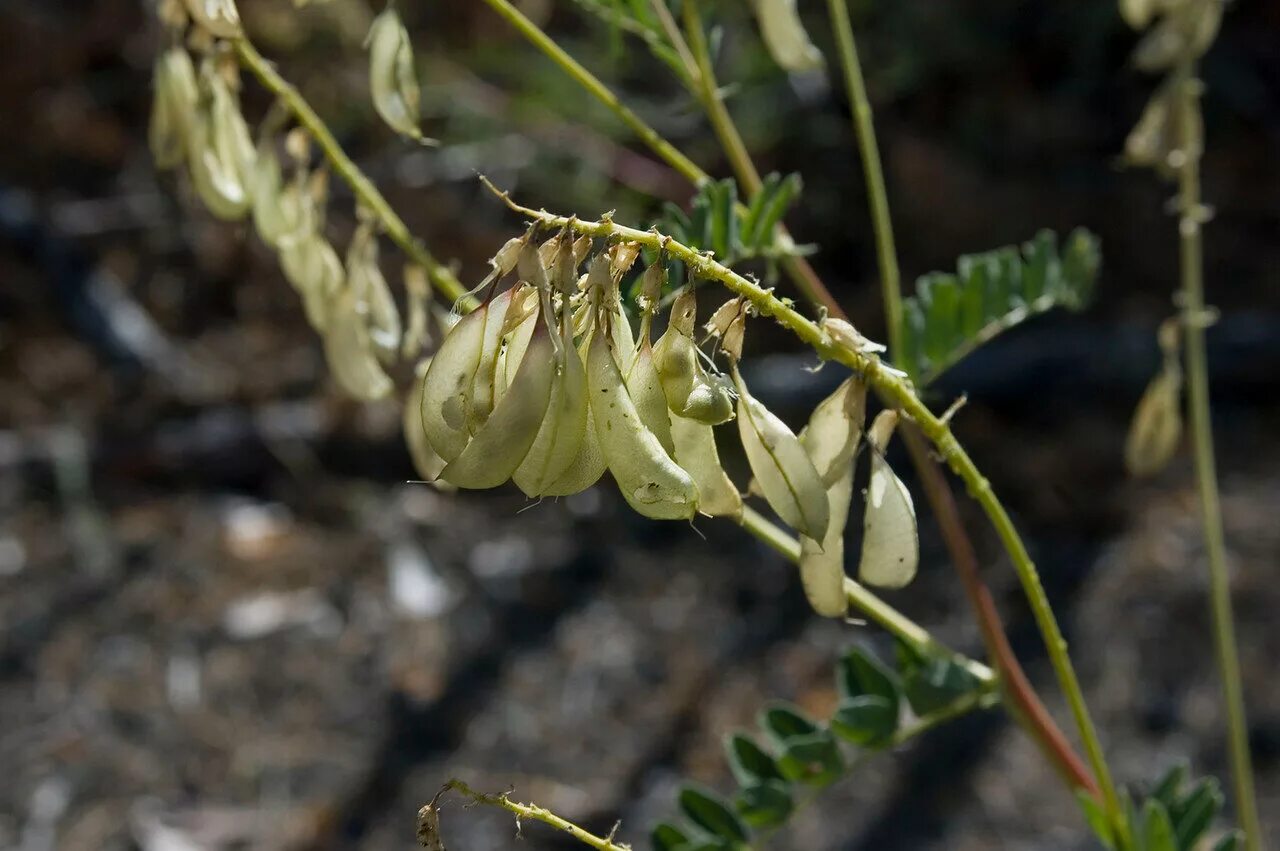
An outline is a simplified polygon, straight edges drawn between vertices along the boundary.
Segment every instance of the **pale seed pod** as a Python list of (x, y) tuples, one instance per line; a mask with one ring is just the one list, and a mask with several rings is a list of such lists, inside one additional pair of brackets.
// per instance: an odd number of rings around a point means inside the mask
[(595, 321), (601, 313), (607, 315), (606, 332), (610, 339), (611, 347), (620, 369), (624, 375), (629, 371), (636, 352), (636, 344), (622, 305), (617, 283), (610, 275), (611, 259), (605, 254), (598, 254), (590, 262), (586, 279), (586, 289), (589, 320)]
[(799, 435), (800, 442), (808, 453), (825, 487), (830, 488), (844, 475), (846, 466), (854, 461), (864, 428), (867, 387), (862, 375), (854, 374), (847, 379), (830, 395), (816, 406), (808, 423)]
[(416, 141), (425, 141), (418, 125), (420, 121), (420, 88), (414, 64), (412, 43), (408, 33), (394, 7), (389, 5), (373, 22), (367, 40), (370, 56), (370, 82), (372, 99), (379, 116), (395, 131)]
[(871, 448), (871, 472), (866, 494), (862, 549), (858, 578), (866, 584), (886, 588), (899, 588), (908, 584), (915, 575), (919, 559), (919, 546), (916, 516), (911, 496), (905, 485), (890, 468), (883, 454), (897, 422), (897, 413), (888, 409), (878, 414), (866, 436)]
[(184, 0), (187, 10), (195, 23), (216, 37), (230, 39), (239, 37), (242, 33), (240, 18), (234, 0)]
[(824, 317), (820, 323), (821, 329), (837, 343), (856, 352), (865, 354), (880, 353), (886, 351), (886, 346), (872, 341), (864, 336), (848, 321), (837, 317)]
[(610, 263), (610, 276), (616, 286), (630, 269), (638, 258), (642, 248), (640, 244), (635, 242), (619, 242), (610, 248), (608, 252)]
[[(582, 492), (600, 480), (607, 469), (607, 462), (597, 434), (595, 419), (590, 402), (590, 385), (588, 380), (588, 403), (582, 441), (578, 452), (564, 472), (547, 487), (542, 488), (539, 495), (547, 497), (567, 496)], [(589, 334), (578, 347), (579, 358), (585, 362), (594, 335)]]
[(428, 304), (431, 298), (431, 285), (426, 270), (416, 263), (410, 262), (405, 264), (402, 276), (407, 296), (407, 326), (402, 340), (401, 355), (406, 359), (416, 356), (428, 343), (430, 335), (428, 331)]
[(655, 435), (665, 451), (671, 456), (674, 452), (671, 430), (671, 423), (667, 402), (655, 364), (654, 351), (649, 339), (649, 328), (650, 318), (647, 314), (642, 320), (639, 345), (625, 378), (626, 388), (635, 406), (642, 423)]
[(731, 384), (722, 375), (709, 375), (701, 364), (693, 337), (696, 320), (696, 306), (693, 292), (689, 290), (678, 295), (672, 306), (668, 328), (653, 347), (653, 358), (668, 406), (672, 413), (709, 425), (721, 424), (734, 417), (734, 396)]
[(1176, 93), (1171, 85), (1167, 83), (1156, 90), (1146, 105), (1138, 122), (1127, 136), (1124, 147), (1124, 159), (1128, 164), (1141, 167), (1153, 167), (1164, 169), (1172, 152), (1178, 147), (1178, 135), (1175, 118), (1177, 110), (1177, 100)]
[(302, 175), (284, 184), (279, 161), (269, 142), (264, 141), (259, 147), (256, 157), (251, 188), (253, 220), (258, 235), (268, 245), (278, 250), (285, 241), (297, 238), (314, 227), (314, 207), (305, 187), (305, 179)]
[(333, 246), (325, 237), (317, 232), (307, 232), (298, 238), (287, 240), (281, 245), (279, 256), (285, 277), (298, 292), (302, 298), (306, 315), (313, 329), (324, 334), (328, 322), (330, 306), (344, 286), (345, 274), (342, 262)]
[(415, 368), (415, 378), (408, 392), (403, 413), (403, 429), (406, 442), (416, 471), (423, 481), (436, 482), (446, 463), (434, 450), (427, 438), (423, 421), (423, 391), (426, 374), (430, 366), (431, 358), (424, 358)]
[(854, 465), (851, 458), (837, 467), (835, 481), (828, 486), (826, 493), (830, 516), (830, 521), (824, 538), (820, 541), (800, 535), (801, 553), (798, 565), (803, 588), (807, 599), (817, 614), (827, 617), (843, 617), (847, 612), (848, 604), (844, 589), (844, 534), (852, 498)]
[(545, 326), (540, 325), (535, 331), (514, 382), (494, 408), (490, 417), (461, 452), (442, 471), (441, 478), (459, 487), (471, 489), (493, 488), (508, 480), (526, 457), (539, 432), (549, 406), (552, 384), (556, 372), (555, 343)]
[(501, 354), (499, 367), (496, 369), (495, 398), (500, 398), (514, 380), (533, 334), (537, 327), (541, 314), (537, 293), (530, 287), (522, 286), (513, 297), (513, 304), (508, 308), (506, 325), (508, 329), (504, 334), (505, 345)]
[(399, 310), (380, 266), (377, 238), (370, 223), (364, 223), (357, 230), (348, 249), (347, 264), (348, 287), (355, 293), (360, 310), (364, 318), (373, 350), (381, 362), (389, 365), (397, 360), (401, 343), (402, 327)]
[(201, 69), (201, 83), (204, 89), (200, 107), (194, 114), (188, 144), (188, 163), (192, 183), (205, 206), (213, 215), (226, 220), (239, 220), (249, 212), (252, 202), (250, 189), (256, 152), (237, 101), (225, 80), (209, 62)]
[(358, 400), (371, 401), (385, 397), (394, 389), (394, 385), (381, 366), (375, 353), (357, 292), (348, 284), (329, 305), (324, 336), (324, 347), (329, 368), (335, 380), (345, 393)]
[(596, 434), (603, 454), (625, 500), (641, 515), (655, 519), (691, 519), (697, 510), (698, 490), (689, 474), (672, 460), (654, 434), (644, 425), (627, 390), (605, 328), (605, 332), (593, 335), (587, 357), (588, 387)]
[(485, 315), (485, 325), (478, 363), (473, 377), (466, 417), (468, 431), (474, 435), (484, 426), (494, 409), (497, 378), (498, 359), (502, 348), (503, 336), (509, 329), (505, 321), (516, 290), (508, 289), (492, 298)]
[(452, 461), (462, 452), (470, 438), (467, 421), (471, 390), (480, 359), (489, 304), (486, 302), (459, 320), (447, 334), (432, 360), (424, 381), (423, 400), (423, 417), (425, 432), (432, 447), (445, 461)]
[(750, 395), (735, 364), (732, 373), (738, 395), (738, 409), (737, 414), (740, 437), (752, 471), (765, 499), (782, 520), (802, 534), (820, 541), (825, 537), (830, 518), (826, 490), (812, 462), (795, 434), (778, 417)]
[(680, 415), (707, 425), (717, 425), (725, 423), (734, 418), (736, 397), (731, 380), (722, 374), (704, 375), (704, 379), (695, 385)]
[(1182, 427), (1181, 398), (1182, 372), (1176, 358), (1167, 358), (1163, 368), (1146, 389), (1135, 411), (1125, 443), (1125, 464), (1130, 474), (1136, 477), (1152, 476), (1164, 469), (1175, 454), (1181, 441)]
[(573, 464), (581, 449), (588, 424), (588, 392), (585, 368), (578, 352), (566, 335), (570, 320), (564, 315), (556, 332), (561, 335), (561, 344), (557, 351), (557, 364), (546, 415), (535, 439), (526, 456), (512, 477), (516, 485), (530, 498), (542, 496)]
[(156, 59), (153, 78), (154, 95), (148, 132), (149, 146), (157, 166), (162, 169), (176, 168), (185, 161), (199, 103), (199, 93), (196, 70), (188, 52), (180, 46), (173, 46), (161, 53)]
[(672, 415), (670, 419), (671, 436), (674, 447), (674, 461), (688, 473), (698, 488), (698, 512), (708, 516), (741, 517), (743, 508), (741, 495), (723, 468), (719, 458), (713, 427), (685, 417)]
[(800, 19), (796, 6), (796, 0), (753, 0), (752, 4), (760, 27), (762, 38), (768, 51), (776, 63), (788, 72), (805, 72), (821, 68), (824, 63), (822, 54), (812, 43)]

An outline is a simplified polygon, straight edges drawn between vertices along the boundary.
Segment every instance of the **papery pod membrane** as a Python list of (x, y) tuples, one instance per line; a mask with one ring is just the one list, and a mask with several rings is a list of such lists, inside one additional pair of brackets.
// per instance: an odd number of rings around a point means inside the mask
[(196, 69), (186, 49), (174, 46), (164, 51), (156, 58), (153, 80), (154, 94), (148, 132), (149, 146), (157, 166), (162, 169), (170, 169), (182, 165), (188, 154), (188, 144), (199, 103), (199, 96)]
[(855, 457), (864, 427), (867, 389), (865, 382), (860, 375), (855, 374), (846, 380), (815, 408), (808, 423), (798, 437), (810, 457), (825, 487), (830, 488), (844, 475), (845, 469)]
[(496, 405), (487, 421), (456, 458), (449, 462), (441, 474), (441, 478), (459, 487), (473, 489), (496, 487), (509, 479), (526, 457), (539, 432), (550, 402), (552, 384), (556, 373), (555, 344), (545, 326), (539, 326), (530, 342), (515, 379), (508, 391)]
[(667, 403), (655, 364), (654, 352), (648, 337), (649, 321), (647, 317), (642, 323), (639, 346), (625, 377), (627, 391), (636, 407), (642, 423), (655, 435), (668, 455), (673, 455), (674, 449)]
[(764, 43), (771, 56), (778, 65), (788, 72), (804, 72), (822, 68), (824, 61), (821, 52), (813, 45), (800, 19), (795, 0), (752, 0)]
[(446, 463), (435, 451), (427, 439), (423, 421), (423, 388), (426, 374), (429, 368), (431, 359), (426, 357), (415, 367), (415, 379), (412, 383), (406, 399), (402, 421), (405, 438), (416, 472), (425, 482), (436, 482)]
[(698, 511), (709, 516), (741, 517), (743, 508), (742, 498), (737, 488), (722, 467), (718, 454), (713, 426), (673, 414), (670, 418), (671, 435), (674, 448), (674, 459), (679, 466), (689, 473), (698, 489)]
[(467, 414), (474, 377), (479, 363), (489, 305), (486, 302), (465, 316), (448, 332), (432, 360), (424, 381), (423, 418), (425, 432), (431, 446), (446, 461), (452, 461), (462, 452), (471, 436), (467, 428)]
[(283, 272), (286, 278), (302, 297), (305, 312), (309, 322), (314, 330), (323, 333), (326, 329), (331, 304), (344, 285), (345, 271), (336, 251), (326, 238), (313, 232), (282, 243), (279, 255)]
[(216, 37), (230, 39), (238, 37), (242, 34), (240, 19), (234, 0), (184, 0), (187, 11), (195, 22)]
[[(590, 402), (590, 385), (588, 380), (588, 403), (583, 438), (579, 451), (567, 469), (550, 485), (541, 491), (540, 496), (569, 496), (580, 492), (593, 485), (601, 479), (607, 469), (607, 463), (596, 432), (595, 421)], [(577, 347), (579, 358), (585, 364), (594, 334), (590, 330)]]
[(709, 425), (721, 424), (734, 417), (734, 396), (731, 384), (720, 375), (709, 375), (701, 364), (693, 336), (696, 319), (696, 307), (692, 291), (686, 291), (677, 297), (672, 306), (668, 328), (654, 346), (654, 360), (668, 406), (673, 413)]
[(356, 399), (370, 401), (385, 397), (394, 389), (394, 385), (383, 370), (375, 353), (360, 305), (359, 296), (349, 284), (330, 304), (324, 336), (324, 347), (330, 370), (335, 380), (345, 393)]
[(600, 447), (624, 498), (639, 514), (655, 519), (691, 519), (697, 509), (698, 491), (690, 475), (673, 461), (654, 434), (644, 425), (626, 388), (622, 373), (612, 351), (607, 332), (594, 334), (589, 346), (587, 364), (590, 403)]
[[(496, 397), (500, 398), (514, 380), (529, 343), (538, 325), (541, 314), (536, 308), (532, 313), (528, 313), (506, 336), (506, 343), (502, 353), (495, 386)], [(508, 309), (508, 319), (516, 311)]]
[(414, 65), (412, 44), (408, 33), (395, 9), (390, 6), (373, 20), (367, 41), (370, 53), (370, 82), (372, 99), (379, 116), (396, 131), (417, 141), (425, 139), (418, 125), (420, 120), (420, 88)]
[(1152, 381), (1144, 393), (1135, 411), (1125, 444), (1125, 465), (1130, 474), (1138, 478), (1154, 475), (1164, 469), (1177, 451), (1182, 433), (1181, 393), (1182, 375), (1176, 360), (1171, 360)]
[(866, 584), (886, 588), (900, 588), (909, 583), (916, 573), (919, 557), (917, 521), (911, 496), (906, 487), (889, 466), (883, 454), (897, 422), (897, 414), (893, 411), (883, 411), (877, 417), (867, 435), (871, 450), (871, 473), (866, 493), (862, 549), (858, 578)]
[(509, 289), (493, 297), (486, 313), (485, 326), (479, 359), (473, 379), (467, 412), (467, 428), (473, 434), (477, 433), (485, 424), (494, 409), (499, 355), (502, 349), (503, 333), (507, 331), (506, 318), (515, 290)]
[(830, 515), (830, 521), (824, 538), (819, 541), (800, 535), (801, 553), (798, 565), (805, 595), (817, 614), (827, 617), (844, 617), (849, 606), (844, 590), (844, 534), (851, 503), (853, 487), (854, 464), (852, 457), (840, 464), (836, 471), (835, 480), (827, 489), (826, 494)]
[(608, 253), (609, 257), (609, 270), (610, 276), (615, 286), (619, 284), (621, 280), (634, 264), (641, 252), (641, 244), (634, 242), (620, 242), (611, 247)]
[(511, 478), (528, 497), (540, 497), (570, 469), (581, 450), (588, 425), (588, 392), (585, 368), (571, 338), (567, 336), (568, 321), (565, 317), (559, 331), (561, 341), (556, 354), (557, 364), (546, 415), (535, 440), (525, 458)]
[(817, 540), (824, 539), (830, 519), (826, 490), (817, 471), (796, 435), (776, 416), (750, 395), (735, 365), (733, 376), (738, 395), (738, 423), (741, 440), (754, 476), (765, 499), (782, 520), (802, 534)]
[(379, 266), (377, 240), (371, 230), (362, 229), (357, 231), (348, 249), (347, 266), (348, 286), (356, 295), (374, 352), (382, 363), (391, 364), (397, 360), (401, 343), (402, 329), (400, 314), (389, 285)]

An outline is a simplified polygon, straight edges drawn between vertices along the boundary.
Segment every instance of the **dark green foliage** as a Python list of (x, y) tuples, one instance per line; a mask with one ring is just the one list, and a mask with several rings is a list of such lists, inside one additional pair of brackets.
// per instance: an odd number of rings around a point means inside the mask
[[(972, 701), (983, 684), (951, 660), (924, 656), (900, 648), (897, 669), (886, 665), (864, 649), (853, 648), (840, 659), (835, 673), (841, 701), (829, 725), (812, 718), (791, 704), (772, 704), (759, 714), (763, 739), (744, 733), (732, 734), (724, 742), (727, 756), (737, 787), (731, 805), (706, 790), (692, 785), (683, 786), (678, 800), (686, 825), (659, 824), (652, 834), (655, 851), (693, 851), (697, 849), (735, 849), (748, 840), (748, 830), (767, 830), (784, 824), (794, 810), (799, 788), (827, 786), (845, 775), (851, 766), (838, 740), (849, 742), (870, 753), (893, 744), (900, 727), (904, 698), (914, 706), (909, 688), (926, 691), (932, 699), (945, 694), (953, 701)], [(940, 708), (951, 709), (945, 702)]]
[(956, 273), (934, 272), (917, 279), (916, 294), (903, 302), (901, 363), (897, 363), (922, 387), (986, 341), (1026, 319), (1060, 306), (1073, 311), (1084, 309), (1092, 297), (1100, 260), (1098, 238), (1082, 228), (1070, 233), (1060, 253), (1055, 233), (1044, 229), (1019, 249), (1013, 245), (959, 258)]
[(899, 668), (904, 694), (913, 711), (918, 715), (926, 715), (952, 704), (961, 696), (974, 691), (979, 684), (971, 672), (950, 658), (936, 657), (924, 658), (904, 645), (899, 643)]
[(739, 205), (740, 198), (737, 184), (730, 178), (704, 183), (695, 195), (688, 213), (670, 202), (664, 205), (662, 216), (655, 225), (659, 231), (692, 248), (713, 251), (718, 261), (729, 266), (740, 260), (755, 257), (775, 258), (796, 251), (794, 246), (781, 246), (776, 239), (776, 227), (801, 191), (802, 183), (798, 173), (784, 177), (774, 173), (764, 179), (762, 188), (749, 202), (745, 209)]
[[(1185, 763), (1179, 763), (1168, 770), (1152, 788), (1149, 795), (1137, 802), (1124, 790), (1121, 795), (1132, 838), (1137, 851), (1194, 851), (1225, 802), (1217, 779), (1208, 776), (1191, 784), (1189, 768)], [(1077, 796), (1088, 823), (1095, 834), (1109, 850), (1116, 847), (1111, 828), (1099, 803), (1091, 796), (1080, 791)], [(1236, 832), (1224, 836), (1213, 846), (1216, 851), (1234, 849), (1239, 840)]]

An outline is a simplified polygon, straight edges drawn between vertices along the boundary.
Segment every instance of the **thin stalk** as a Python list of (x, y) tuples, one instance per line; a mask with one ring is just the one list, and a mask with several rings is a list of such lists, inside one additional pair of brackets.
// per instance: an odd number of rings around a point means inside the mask
[(1190, 429), (1209, 577), (1213, 636), (1226, 707), (1228, 735), (1236, 811), (1243, 830), (1247, 851), (1260, 851), (1264, 842), (1255, 794), (1246, 715), (1236, 639), (1217, 479), (1210, 411), (1210, 394), (1205, 343), (1205, 309), (1201, 229), (1202, 213), (1200, 181), (1199, 89), (1194, 60), (1188, 58), (1179, 63), (1175, 74), (1179, 100), (1179, 146), (1184, 159), (1178, 171), (1181, 284)]
[(1120, 811), (1096, 729), (1090, 715), (1067, 646), (1034, 563), (1008, 513), (982, 473), (953, 434), (948, 423), (927, 408), (904, 375), (882, 363), (875, 354), (844, 345), (767, 289), (700, 253), (661, 234), (618, 225), (609, 220), (593, 222), (537, 211), (517, 205), (505, 193), (497, 192), (513, 210), (548, 227), (568, 227), (576, 232), (599, 237), (619, 237), (655, 249), (683, 262), (694, 276), (715, 280), (749, 301), (762, 316), (772, 317), (810, 347), (821, 359), (836, 361), (861, 374), (893, 408), (913, 420), (949, 468), (964, 482), (972, 498), (981, 506), (1011, 560), (1044, 641), (1059, 684), (1066, 697), (1088, 757), (1095, 770), (1106, 803), (1116, 802), (1115, 813)]
[(498, 795), (476, 791), (459, 779), (451, 779), (444, 788), (454, 790), (476, 803), (502, 808), (516, 815), (518, 831), (521, 819), (530, 819), (539, 821), (568, 834), (578, 841), (599, 851), (630, 851), (630, 846), (614, 843), (612, 834), (608, 837), (597, 836), (544, 808), (533, 804), (525, 804), (511, 800), (506, 793)]
[(873, 116), (862, 73), (845, 0), (828, 0), (829, 11), (835, 33), (853, 118), (853, 124), (860, 151), (872, 217), (886, 318), (888, 343), (891, 353), (901, 352), (902, 299), (900, 275), (887, 194), (873, 121)]
[(578, 62), (507, 0), (484, 0), (495, 12), (505, 19), (576, 82), (613, 112), (643, 142), (695, 186), (711, 178), (702, 169), (665, 139), (627, 106), (601, 81)]
[[(887, 631), (924, 656), (941, 656), (954, 659), (965, 667), (980, 681), (987, 684), (994, 684), (997, 676), (987, 666), (966, 657), (940, 643), (922, 627), (893, 608), (862, 585), (846, 577), (844, 588), (849, 603)], [(740, 526), (792, 562), (798, 562), (801, 552), (800, 541), (749, 507), (745, 507), (739, 522)]]
[(261, 55), (247, 38), (241, 37), (233, 42), (241, 64), (283, 103), (318, 145), (336, 174), (349, 185), (356, 196), (376, 217), (391, 240), (410, 258), (425, 269), (433, 284), (453, 301), (465, 296), (466, 289), (450, 269), (435, 258), (421, 241), (414, 237), (403, 221), (376, 187), (343, 150), (325, 123), (293, 85), (283, 78), (269, 61)]
[[(684, 19), (688, 50), (696, 63), (696, 75), (690, 75), (700, 84), (700, 91), (695, 93), (699, 98), (740, 184), (748, 196), (754, 196), (762, 188), (762, 179), (726, 106), (712, 63), (697, 0), (689, 0), (683, 4)], [(805, 258), (797, 256), (783, 257), (781, 265), (801, 293), (810, 301), (824, 308), (830, 316), (845, 318), (844, 311)], [(784, 225), (779, 224), (777, 230), (778, 238), (788, 244), (794, 241)]]
[[(1015, 716), (1067, 782), (1104, 798), (1117, 822), (1122, 818), (1105, 764), (1094, 760), (1094, 770), (1110, 790), (1108, 798), (1082, 763), (1029, 682), (1008, 641), (990, 591), (982, 581), (973, 546), (962, 523), (951, 490), (915, 429), (907, 429), (903, 436), (952, 561), (971, 604), (989, 656), (1001, 673), (1002, 683)], [(881, 280), (890, 355), (901, 352), (902, 303), (900, 275), (891, 216), (871, 108), (845, 0), (828, 0), (828, 8), (837, 43), (867, 187)]]

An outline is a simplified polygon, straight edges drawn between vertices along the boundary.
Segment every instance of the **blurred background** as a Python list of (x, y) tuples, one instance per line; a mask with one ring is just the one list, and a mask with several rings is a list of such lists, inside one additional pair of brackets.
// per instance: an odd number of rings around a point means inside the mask
[[(627, 511), (608, 482), (574, 498), (527, 509), (515, 489), (447, 495), (414, 483), (396, 403), (356, 406), (336, 392), (295, 295), (252, 230), (209, 218), (182, 181), (154, 169), (146, 144), (151, 64), (160, 35), (139, 0), (0, 2), (0, 841), (27, 851), (414, 848), (414, 814), (452, 776), (544, 806), (643, 847), (649, 823), (670, 813), (680, 777), (729, 788), (720, 738), (781, 697), (824, 717), (834, 703), (833, 659), (852, 642), (890, 649), (879, 629), (815, 619), (789, 566), (727, 523), (652, 524)], [(955, 428), (1025, 532), (1065, 628), (1120, 780), (1148, 784), (1177, 759), (1227, 780), (1193, 481), (1185, 456), (1152, 481), (1128, 481), (1120, 462), (1127, 419), (1159, 361), (1154, 329), (1172, 310), (1177, 254), (1167, 186), (1114, 162), (1155, 81), (1127, 66), (1134, 39), (1108, 0), (863, 3), (852, 8), (877, 119), (905, 278), (953, 266), (956, 256), (1082, 225), (1101, 235), (1104, 257), (1097, 304), (1081, 316), (1050, 315), (998, 341), (952, 372), (930, 399), (940, 407), (969, 392)], [(645, 223), (664, 199), (687, 202), (688, 188), (482, 3), (399, 3), (415, 39), (433, 150), (400, 141), (372, 114), (361, 45), (374, 12), (363, 0), (336, 0), (296, 10), (288, 0), (240, 0), (249, 34), (313, 104), (416, 232), (469, 281), (520, 224), (476, 184), (480, 169), (531, 206)], [(1209, 338), (1224, 507), (1262, 813), (1280, 838), (1280, 524), (1280, 45), (1280, 3), (1237, 0), (1202, 71), (1208, 86), (1205, 195), (1217, 215), (1206, 231), (1209, 298), (1223, 313)], [(1072, 799), (1002, 711), (969, 716), (869, 762), (799, 815), (773, 848), (1092, 848)], [(726, 6), (720, 78), (736, 81), (729, 104), (763, 170), (801, 171), (806, 192), (788, 222), (861, 330), (882, 340), (873, 241), (842, 88), (824, 74), (788, 79), (769, 60), (743, 10)], [(698, 109), (648, 53), (563, 0), (519, 5), (713, 175), (729, 174)], [(955, 647), (980, 656), (982, 645), (930, 520), (924, 517), (921, 576), (888, 599)], [(750, 378), (762, 399), (795, 425), (839, 376), (807, 373), (791, 339), (760, 322)], [(1017, 651), (1057, 717), (1067, 718), (1012, 573), (973, 506), (962, 504)], [(444, 833), (451, 849), (507, 848), (517, 843), (510, 817), (446, 803)], [(341, 246), (354, 225), (349, 193), (335, 183), (330, 230)], [(523, 848), (568, 849), (570, 840), (526, 824)], [(819, 5), (801, 2), (817, 44), (831, 48)], [(271, 101), (248, 81), (245, 111), (256, 120)], [(386, 245), (383, 264), (398, 280), (399, 256)]]

